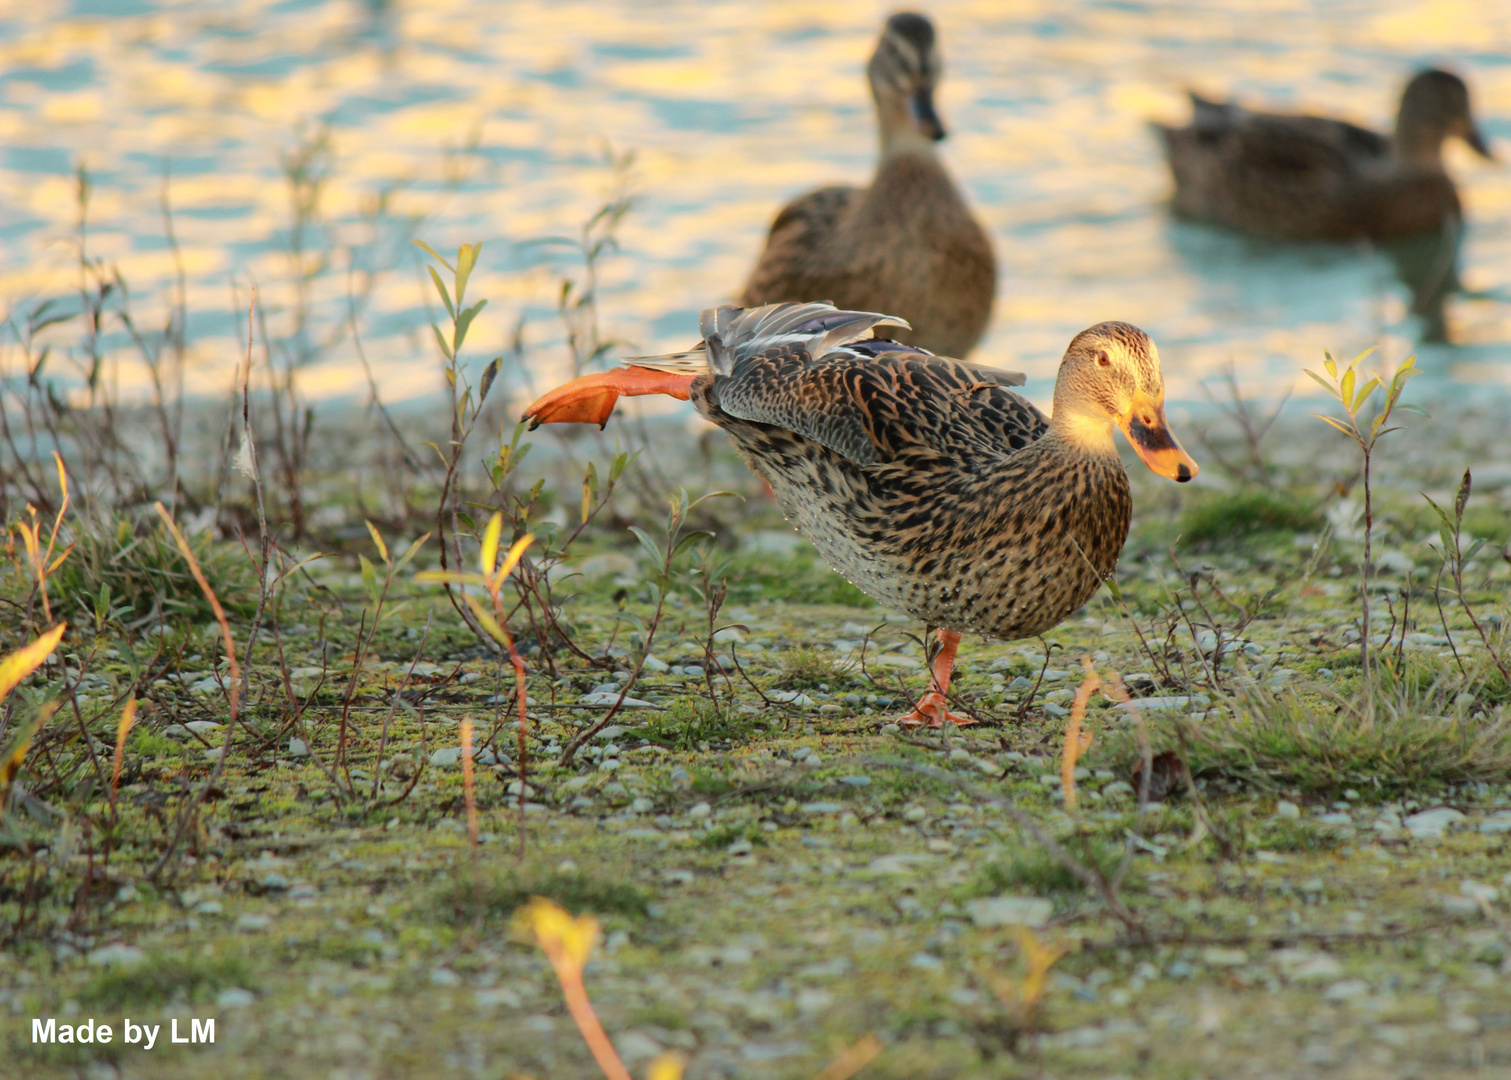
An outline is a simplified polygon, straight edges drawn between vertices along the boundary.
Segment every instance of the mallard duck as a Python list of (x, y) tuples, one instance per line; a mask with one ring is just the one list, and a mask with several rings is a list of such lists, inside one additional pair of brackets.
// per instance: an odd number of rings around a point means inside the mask
[(1145, 332), (1124, 322), (1101, 322), (1072, 339), (1059, 369), (1051, 418), (1006, 387), (1023, 383), (1020, 375), (940, 356), (870, 334), (903, 320), (819, 303), (785, 303), (748, 310), (727, 306), (703, 312), (700, 348), (665, 358), (638, 359), (616, 371), (583, 377), (538, 399), (524, 414), (532, 426), (552, 422), (606, 422), (619, 395), (665, 394), (693, 402), (699, 413), (728, 432), (745, 461), (770, 484), (786, 517), (837, 571), (880, 602), (940, 629), (931, 687), (905, 722), (970, 722), (947, 711), (946, 699), (956, 648), (964, 631), (1011, 640), (1042, 633), (1081, 607), (1112, 572), (1129, 528), (1132, 496), (1111, 432), (1120, 427), (1144, 462), (1157, 473), (1183, 483), (1198, 469), (1169, 431), (1163, 407), (1163, 385), (1157, 350)]
[(787, 205), (773, 222), (765, 248), (739, 300), (747, 308), (775, 302), (828, 300), (844, 308), (893, 311), (910, 321), (913, 330), (900, 332), (903, 339), (933, 352), (964, 357), (977, 344), (988, 323), (996, 287), (995, 263), (990, 242), (937, 154), (935, 145), (947, 134), (932, 100), (942, 69), (933, 25), (922, 15), (901, 12), (889, 18), (867, 69), (880, 129), (880, 159), (869, 187), (828, 186), (804, 195)]
[(1206, 100), (1192, 92), (1194, 123), (1181, 129), (1157, 125), (1175, 181), (1174, 211), (1179, 215), (1262, 236), (1291, 239), (1389, 238), (1437, 230), (1463, 213), (1455, 185), (1444, 169), (1441, 146), (1450, 135), (1464, 139), (1483, 158), (1492, 155), (1472, 116), (1468, 89), (1460, 76), (1434, 68), (1417, 74), (1404, 89), (1394, 135), (1386, 136), (1345, 122), (1321, 117), (1251, 112), (1237, 105)]

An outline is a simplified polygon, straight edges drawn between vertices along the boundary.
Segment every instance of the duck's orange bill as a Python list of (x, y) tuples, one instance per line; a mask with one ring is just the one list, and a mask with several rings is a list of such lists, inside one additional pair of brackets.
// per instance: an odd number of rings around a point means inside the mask
[(698, 375), (663, 372), (637, 366), (629, 366), (621, 369), (581, 377), (542, 396), (529, 406), (522, 419), (529, 421), (532, 430), (544, 423), (593, 423), (604, 427), (620, 396), (664, 395), (688, 401), (690, 384)]
[(1162, 402), (1152, 400), (1140, 394), (1127, 414), (1117, 420), (1118, 425), (1128, 438), (1134, 450), (1149, 468), (1157, 474), (1182, 483), (1189, 481), (1199, 472), (1199, 466), (1184, 450), (1169, 429)]

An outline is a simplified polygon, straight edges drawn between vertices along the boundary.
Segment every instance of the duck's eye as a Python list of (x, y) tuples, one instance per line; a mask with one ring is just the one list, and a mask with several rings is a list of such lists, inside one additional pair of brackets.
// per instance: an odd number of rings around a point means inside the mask
[(1110, 356), (1107, 351), (1103, 350), (1098, 352), (1097, 357), (1097, 362), (1099, 366), (1106, 367), (1110, 366), (1111, 362)]

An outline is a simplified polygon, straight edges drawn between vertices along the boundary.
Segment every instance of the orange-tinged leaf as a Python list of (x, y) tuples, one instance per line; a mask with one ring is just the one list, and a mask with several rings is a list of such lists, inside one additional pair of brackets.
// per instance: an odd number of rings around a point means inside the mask
[(17, 685), (43, 664), (59, 643), (67, 627), (67, 623), (60, 623), (36, 640), (0, 660), (0, 700), (4, 699)]
[(880, 1042), (874, 1034), (867, 1034), (834, 1059), (814, 1080), (848, 1080), (879, 1054), (882, 1048)]
[(1075, 694), (1067, 727), (1062, 758), (1061, 775), (1063, 796), (1066, 810), (1073, 813), (1077, 807), (1077, 796), (1074, 774), (1078, 758), (1088, 750), (1092, 740), (1091, 734), (1082, 732), (1085, 711), (1091, 694), (1100, 688), (1101, 680), (1093, 669), (1089, 658), (1083, 657), (1084, 678)]

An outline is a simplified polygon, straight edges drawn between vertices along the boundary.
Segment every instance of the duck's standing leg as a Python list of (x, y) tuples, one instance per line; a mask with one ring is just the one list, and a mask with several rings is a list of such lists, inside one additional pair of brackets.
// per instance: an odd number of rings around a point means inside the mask
[(942, 727), (946, 720), (960, 726), (975, 723), (973, 719), (950, 713), (947, 707), (947, 695), (961, 634), (941, 627), (936, 632), (941, 647), (934, 658), (930, 687), (911, 712), (897, 721), (904, 725), (920, 725), (926, 723), (933, 727)]

